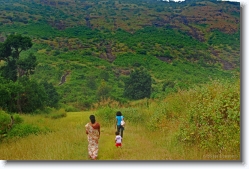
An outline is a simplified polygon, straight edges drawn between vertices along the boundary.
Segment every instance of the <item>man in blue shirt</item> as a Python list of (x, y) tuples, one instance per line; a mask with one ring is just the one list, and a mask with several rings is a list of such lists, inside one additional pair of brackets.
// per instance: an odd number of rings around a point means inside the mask
[(123, 132), (124, 128), (121, 124), (121, 121), (124, 120), (124, 117), (123, 117), (121, 112), (119, 111), (117, 111), (116, 116), (116, 120), (115, 129), (117, 126), (117, 132), (119, 132), (120, 133), (122, 138), (123, 138)]

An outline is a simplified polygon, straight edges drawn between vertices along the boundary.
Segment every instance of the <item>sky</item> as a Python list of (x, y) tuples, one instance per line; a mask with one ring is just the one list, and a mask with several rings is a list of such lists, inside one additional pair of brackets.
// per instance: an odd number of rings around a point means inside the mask
[[(249, 72), (249, 64), (249, 58), (247, 58), (248, 54), (248, 48), (245, 47), (245, 44), (248, 44), (248, 38), (249, 38), (248, 34), (245, 30), (249, 30), (248, 26), (249, 8), (249, 0), (228, 0), (235, 2), (240, 2), (242, 9), (241, 14), (242, 12), (241, 22), (243, 23), (241, 29), (241, 47), (242, 51), (241, 56), (241, 92), (241, 100), (241, 113), (243, 117), (241, 123), (242, 130), (241, 131), (241, 140), (243, 152), (242, 155), (242, 161), (237, 163), (225, 162), (214, 163), (210, 162), (190, 162), (186, 163), (182, 162), (141, 162), (137, 163), (129, 162), (122, 162), (98, 163), (100, 162), (92, 163), (57, 163), (37, 163), (39, 164), (33, 162), (29, 163), (18, 163), (18, 165), (8, 165), (8, 161), (0, 160), (0, 168), (5, 168), (9, 169), (16, 168), (27, 169), (31, 168), (32, 169), (35, 167), (37, 169), (46, 167), (47, 169), (54, 168), (52, 169), (58, 168), (62, 169), (63, 168), (71, 168), (69, 169), (77, 168), (82, 169), (87, 168), (96, 169), (94, 168), (109, 169), (126, 169), (127, 167), (131, 168), (136, 168), (136, 169), (140, 168), (144, 169), (149, 168), (147, 169), (154, 168), (152, 169), (160, 168), (165, 169), (165, 168), (169, 169), (174, 168), (197, 169), (201, 168), (203, 169), (208, 168), (216, 169), (245, 168), (249, 168), (249, 161), (248, 154), (249, 150), (247, 145), (249, 142), (248, 135), (248, 131), (244, 131), (249, 127), (248, 118), (249, 117), (247, 112), (249, 112), (248, 106), (249, 104), (246, 104), (245, 101), (249, 100), (249, 90), (244, 86), (249, 86), (248, 78)], [(184, 1), (182, 0), (174, 0), (177, 1)]]

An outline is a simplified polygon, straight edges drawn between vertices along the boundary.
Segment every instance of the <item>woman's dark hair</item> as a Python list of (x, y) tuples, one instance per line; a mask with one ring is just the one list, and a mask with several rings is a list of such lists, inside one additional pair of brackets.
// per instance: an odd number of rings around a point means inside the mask
[(94, 124), (96, 120), (95, 121), (95, 116), (94, 115), (90, 115), (90, 117), (89, 117), (91, 121), (92, 124)]
[(116, 116), (122, 116), (122, 113), (119, 111), (117, 111), (116, 114)]

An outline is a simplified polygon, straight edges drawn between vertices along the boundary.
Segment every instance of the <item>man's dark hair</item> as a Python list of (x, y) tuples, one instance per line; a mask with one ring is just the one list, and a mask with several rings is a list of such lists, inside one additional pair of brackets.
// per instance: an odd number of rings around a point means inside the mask
[(116, 116), (122, 116), (122, 113), (119, 111), (117, 111)]

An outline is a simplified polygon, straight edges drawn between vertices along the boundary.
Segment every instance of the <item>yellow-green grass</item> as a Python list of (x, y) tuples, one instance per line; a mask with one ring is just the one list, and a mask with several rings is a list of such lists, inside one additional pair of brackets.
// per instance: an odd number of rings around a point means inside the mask
[(68, 117), (55, 120), (41, 116), (23, 116), (25, 122), (43, 127), (46, 126), (53, 131), (46, 134), (34, 135), (29, 135), (28, 137), (11, 140), (9, 140), (0, 144), (1, 150), (1, 154), (0, 158), (7, 160), (82, 160), (87, 157), (87, 144), (84, 132), (84, 125), (87, 119), (85, 114), (80, 112), (81, 113), (69, 113)]
[[(67, 117), (54, 120), (46, 118), (42, 116), (23, 116), (26, 123), (33, 123), (51, 128), (54, 131), (47, 134), (33, 135), (29, 135), (28, 137), (11, 140), (1, 143), (0, 148), (1, 159), (6, 160), (88, 160), (87, 151), (87, 140), (84, 126), (88, 121), (89, 115), (95, 112), (78, 112), (76, 113), (68, 113)], [(102, 126), (101, 129), (101, 137), (99, 143), (99, 160), (167, 160), (171, 159), (170, 155), (167, 150), (162, 148), (160, 145), (161, 136), (154, 133), (147, 132), (141, 125), (135, 125), (133, 126), (127, 122), (128, 125), (124, 131), (123, 148), (116, 148), (114, 142), (115, 134), (115, 130), (114, 124), (108, 127)]]
[[(0, 148), (1, 159), (8, 160), (88, 160), (87, 151), (87, 140), (84, 126), (88, 121), (89, 115), (95, 112), (79, 112), (75, 113), (68, 113), (67, 117), (59, 119), (53, 120), (49, 118), (45, 118), (42, 116), (32, 116), (26, 115), (24, 116), (25, 122), (49, 127), (53, 131), (47, 134), (33, 135), (29, 135), (28, 137), (11, 140), (1, 143)], [(115, 147), (114, 139), (115, 137), (115, 124), (108, 126), (110, 127), (101, 126), (101, 137), (99, 143), (99, 160), (165, 160), (170, 159), (170, 155), (166, 149), (162, 149), (161, 145), (157, 146), (157, 140), (160, 140), (160, 134), (157, 138), (154, 133), (149, 133), (140, 125), (133, 126), (127, 122), (127, 126), (124, 132), (123, 147), (122, 149)]]
[[(97, 120), (101, 125), (101, 136), (99, 142), (99, 149), (98, 160), (240, 160), (240, 149), (237, 148), (240, 141), (238, 137), (240, 129), (227, 126), (227, 130), (219, 133), (224, 136), (216, 135), (207, 142), (197, 139), (201, 137), (191, 138), (197, 140), (196, 144), (186, 144), (180, 141), (182, 138), (193, 137), (192, 132), (204, 131), (202, 127), (195, 130), (185, 130), (189, 128), (185, 123), (189, 121), (189, 110), (193, 110), (192, 115), (204, 116), (198, 112), (199, 110), (189, 108), (189, 104), (195, 105), (200, 104), (211, 116), (214, 112), (212, 108), (207, 109), (208, 105), (213, 105), (212, 100), (208, 100), (209, 96), (214, 99), (217, 98), (226, 100), (230, 111), (234, 111), (236, 116), (239, 100), (239, 81), (233, 85), (224, 85), (219, 82), (215, 81), (211, 84), (201, 90), (196, 87), (195, 90), (184, 91), (180, 90), (177, 93), (169, 95), (163, 100), (157, 100), (145, 99), (121, 106), (109, 100), (102, 101), (101, 104), (96, 106), (96, 110), (81, 112), (68, 112), (66, 117), (56, 119), (48, 118), (51, 116), (45, 115), (19, 115), (24, 119), (24, 123), (37, 125), (41, 128), (48, 128), (50, 132), (21, 138), (15, 138), (4, 140), (0, 144), (0, 156), (2, 160), (89, 160), (87, 149), (88, 144), (84, 126), (89, 120), (89, 115), (94, 114)], [(121, 110), (125, 116), (126, 122), (126, 126), (124, 131), (123, 144), (123, 148), (116, 148), (114, 143), (115, 133), (115, 110)], [(220, 139), (225, 142), (223, 149), (218, 149), (217, 142), (212, 142), (212, 139)], [(201, 150), (198, 140), (215, 148)], [(186, 132), (191, 133), (183, 137), (179, 140), (179, 134), (185, 134), (179, 131), (182, 126)], [(228, 124), (238, 126), (236, 117), (235, 121)], [(228, 137), (228, 134), (232, 135), (234, 138)], [(227, 143), (226, 137), (230, 139)], [(218, 124), (213, 126), (217, 127)]]
[[(0, 159), (3, 160), (88, 160), (87, 145), (88, 145), (84, 125), (89, 121), (88, 118), (90, 114), (96, 114), (93, 110), (92, 112), (69, 112), (66, 117), (59, 119), (46, 118), (42, 115), (31, 116), (29, 115), (22, 115), (26, 123), (35, 124), (42, 127), (46, 126), (53, 131), (46, 134), (30, 135), (27, 137), (5, 141), (0, 144)], [(164, 130), (150, 131), (144, 128), (143, 125), (133, 124), (127, 121), (125, 131), (124, 129), (123, 148), (116, 148), (114, 143), (115, 133), (115, 125), (111, 124), (107, 126), (101, 126), (101, 136), (99, 142), (99, 151), (98, 160), (211, 160), (219, 160), (223, 158), (221, 157), (214, 156), (214, 158), (210, 158), (212, 154), (199, 151), (196, 147), (187, 147), (178, 143), (173, 138), (178, 125), (176, 121), (168, 121), (168, 125), (173, 127)], [(234, 160), (240, 157), (230, 156), (230, 158), (224, 160)], [(96, 118), (101, 124), (101, 119)]]
[[(177, 93), (169, 95), (163, 100), (156, 100), (146, 99), (132, 102), (131, 104), (121, 106), (110, 100), (103, 100), (100, 105), (97, 105), (95, 110), (80, 112), (68, 112), (66, 117), (55, 119), (51, 118), (54, 113), (63, 113), (63, 110), (59, 110), (48, 115), (19, 115), (24, 119), (23, 123), (30, 124), (49, 129), (47, 133), (42, 133), (21, 138), (4, 139), (0, 144), (0, 159), (5, 160), (88, 160), (87, 148), (88, 144), (84, 126), (89, 120), (89, 115), (93, 114), (96, 115), (96, 119), (101, 125), (101, 136), (99, 142), (99, 153), (98, 160), (240, 160), (239, 120), (238, 116), (239, 111), (240, 81), (233, 84), (223, 84), (217, 81), (215, 81), (203, 88), (195, 87), (194, 89), (186, 91), (180, 90)], [(123, 144), (123, 148), (116, 148), (114, 143), (115, 133), (115, 111), (120, 109), (123, 113), (126, 121), (126, 126), (124, 131)], [(226, 103), (225, 107), (228, 109), (231, 117), (227, 118), (223, 117), (230, 126), (225, 125), (221, 122), (208, 125), (206, 121), (202, 121), (189, 123), (191, 115), (195, 118), (199, 117), (216, 120), (218, 116), (219, 111), (223, 111), (223, 99)], [(208, 148), (201, 150), (201, 143)], [(205, 137), (197, 132), (204, 132)], [(224, 148), (218, 147), (221, 142)], [(201, 106), (200, 109), (196, 109), (196, 105)], [(195, 141), (189, 142), (189, 137)], [(208, 126), (210, 130), (203, 130), (207, 128)], [(218, 131), (219, 135), (214, 134)], [(221, 130), (215, 130), (216, 127)], [(205, 110), (203, 114), (202, 108)]]

